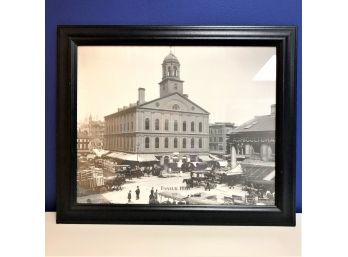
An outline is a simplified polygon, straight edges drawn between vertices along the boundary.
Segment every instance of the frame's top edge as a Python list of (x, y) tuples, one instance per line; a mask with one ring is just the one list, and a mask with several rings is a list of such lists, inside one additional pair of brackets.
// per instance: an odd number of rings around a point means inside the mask
[(57, 32), (59, 36), (64, 38), (67, 37), (102, 37), (106, 38), (115, 37), (115, 38), (124, 37), (130, 38), (151, 37), (151, 39), (161, 39), (166, 38), (167, 40), (170, 38), (191, 39), (191, 40), (205, 37), (210, 40), (217, 39), (218, 36), (221, 39), (235, 39), (245, 37), (249, 40), (252, 38), (256, 39), (282, 37), (282, 38), (298, 34), (297, 33), (297, 26), (288, 25), (290, 26), (191, 26), (181, 25), (179, 26), (173, 25), (168, 26), (166, 25), (87, 25), (57, 25)]
[(292, 29), (298, 30), (298, 25), (62, 25), (58, 24), (57, 27), (59, 29), (73, 29), (77, 28), (82, 29), (91, 29), (96, 28), (101, 29), (105, 28), (106, 29), (125, 29), (130, 30), (128, 29), (151, 30), (241, 30), (239, 29), (248, 30), (269, 29), (273, 30)]

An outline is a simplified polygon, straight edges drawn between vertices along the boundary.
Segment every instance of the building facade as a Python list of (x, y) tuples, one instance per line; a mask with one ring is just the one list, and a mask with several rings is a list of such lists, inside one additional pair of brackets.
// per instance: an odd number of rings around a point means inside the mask
[(98, 139), (102, 140), (104, 137), (105, 129), (105, 125), (104, 121), (95, 119), (94, 121), (91, 114), (90, 115), (88, 119), (88, 121), (86, 117), (85, 121), (79, 124), (79, 129), (83, 132), (87, 132), (89, 136), (93, 139)]
[(80, 154), (86, 154), (90, 152), (89, 146), (91, 141), (91, 139), (87, 132), (88, 131), (83, 131), (79, 130), (77, 134), (77, 153)]
[(275, 126), (276, 108), (275, 104), (271, 106), (271, 112), (269, 115), (257, 116), (241, 125), (236, 128), (230, 135), (228, 141), (228, 149), (230, 153), (232, 146), (237, 155), (246, 157), (247, 158), (270, 162), (275, 160)]
[(105, 131), (105, 125), (104, 121), (100, 121), (100, 120), (93, 121), (92, 117), (90, 116), (88, 125), (89, 135), (94, 139), (98, 139), (103, 140), (104, 135)]
[(183, 82), (180, 78), (180, 64), (177, 58), (171, 52), (164, 60), (162, 64), (162, 80), (159, 84), (159, 89), (160, 97), (148, 102), (145, 101), (145, 88), (138, 88), (138, 99), (137, 103), (118, 109), (118, 112), (105, 116), (105, 148), (106, 150), (136, 154), (152, 154), (163, 163), (184, 159), (194, 161), (201, 155), (209, 155), (209, 113), (205, 110), (190, 100), (187, 95), (183, 94)]
[(234, 123), (230, 123), (216, 122), (218, 123), (210, 124), (209, 129), (209, 143), (210, 153), (218, 155), (226, 155), (228, 151), (227, 148), (227, 142), (229, 134), (232, 133), (232, 132), (235, 127)]

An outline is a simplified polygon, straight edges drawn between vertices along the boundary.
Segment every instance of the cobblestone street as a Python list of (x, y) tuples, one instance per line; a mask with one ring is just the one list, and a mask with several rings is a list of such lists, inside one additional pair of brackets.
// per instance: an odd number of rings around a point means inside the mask
[[(150, 192), (152, 187), (160, 193), (162, 192), (177, 193), (185, 197), (185, 196), (200, 193), (207, 196), (216, 196), (216, 204), (224, 204), (223, 200), (224, 196), (230, 197), (234, 194), (241, 195), (246, 193), (239, 187), (230, 188), (224, 184), (218, 184), (216, 188), (210, 190), (206, 190), (202, 187), (196, 187), (187, 189), (183, 180), (190, 177), (190, 173), (180, 173), (178, 174), (173, 174), (172, 177), (162, 178), (155, 176), (147, 176), (139, 178), (134, 178), (128, 181), (123, 185), (123, 189), (119, 191), (113, 191), (100, 194), (91, 195), (80, 197), (78, 197), (78, 203), (87, 203), (88, 198), (93, 203), (104, 203), (123, 204), (128, 203), (128, 193), (131, 189), (132, 195), (130, 204), (148, 204)], [(138, 185), (139, 186), (140, 192), (140, 199), (136, 201), (136, 196), (135, 191)], [(167, 200), (167, 198), (158, 196), (160, 202)]]

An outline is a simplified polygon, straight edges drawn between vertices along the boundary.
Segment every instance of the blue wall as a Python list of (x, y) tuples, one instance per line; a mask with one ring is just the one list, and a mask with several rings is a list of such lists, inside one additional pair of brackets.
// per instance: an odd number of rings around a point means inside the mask
[(301, 10), (301, 0), (194, 0), (190, 1), (184, 0), (69, 0), (46, 0), (46, 58), (46, 136), (46, 201), (45, 206), (47, 211), (55, 211), (55, 179), (56, 175), (55, 162), (56, 147), (55, 138), (56, 119), (55, 115), (56, 109), (56, 25), (94, 25), (98, 24), (103, 25), (204, 25), (299, 25), (298, 63), (298, 126), (297, 131), (298, 135), (297, 158), (297, 212), (302, 212), (302, 200), (301, 189), (302, 185), (301, 174), (301, 90)]

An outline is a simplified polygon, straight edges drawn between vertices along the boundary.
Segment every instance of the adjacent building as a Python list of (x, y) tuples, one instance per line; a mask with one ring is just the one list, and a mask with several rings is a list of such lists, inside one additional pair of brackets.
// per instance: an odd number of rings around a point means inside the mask
[(88, 119), (88, 121), (86, 117), (85, 121), (79, 124), (79, 129), (84, 132), (88, 133), (89, 136), (93, 139), (98, 139), (103, 140), (104, 135), (105, 131), (105, 125), (104, 121), (95, 119), (94, 121), (91, 114), (90, 115)]
[(87, 131), (83, 131), (79, 130), (77, 134), (77, 153), (80, 154), (86, 154), (90, 152), (89, 146), (91, 141), (91, 140), (90, 136), (89, 136)]
[(252, 159), (260, 160), (265, 161), (274, 161), (275, 155), (275, 138), (276, 106), (274, 103), (271, 107), (271, 112), (269, 115), (257, 116), (234, 129), (230, 135), (228, 140), (229, 150), (233, 147), (237, 155)]
[(104, 121), (96, 120), (94, 121), (90, 115), (88, 125), (89, 135), (94, 139), (98, 139), (103, 140), (104, 135), (105, 131), (105, 125)]
[(209, 129), (209, 144), (210, 152), (211, 154), (215, 154), (220, 156), (225, 155), (228, 153), (228, 146), (227, 141), (229, 137), (229, 135), (233, 130), (236, 126), (232, 123), (228, 122), (217, 122), (213, 124), (210, 124)]
[(180, 77), (180, 63), (174, 54), (170, 53), (164, 60), (162, 64), (162, 79), (159, 85), (159, 98), (149, 101), (145, 101), (145, 88), (138, 88), (138, 102), (118, 109), (115, 113), (105, 116), (105, 150), (120, 152), (132, 155), (140, 155), (144, 158), (154, 156), (163, 163), (175, 161), (182, 159), (194, 161), (201, 156), (208, 156), (209, 152), (209, 112), (190, 100), (188, 96), (183, 93), (183, 82)]

